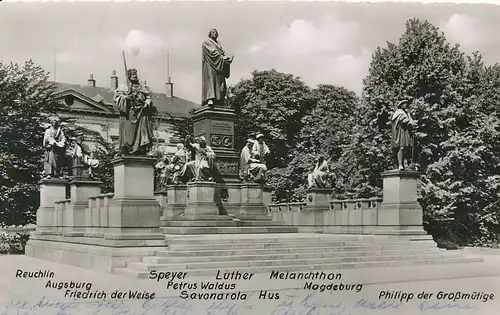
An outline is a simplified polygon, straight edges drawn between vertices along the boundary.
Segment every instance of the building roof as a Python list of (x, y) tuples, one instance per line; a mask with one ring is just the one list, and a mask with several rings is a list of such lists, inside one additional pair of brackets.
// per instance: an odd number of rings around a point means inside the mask
[[(72, 91), (106, 107), (111, 112), (115, 112), (113, 99), (114, 90), (104, 87), (85, 85), (72, 84), (59, 82), (55, 82), (56, 94), (64, 93)], [(200, 104), (195, 103), (175, 96), (169, 97), (165, 94), (157, 93), (152, 93), (152, 97), (153, 105), (156, 107), (160, 114), (169, 115), (176, 117), (186, 117), (190, 116), (190, 111), (200, 107)]]

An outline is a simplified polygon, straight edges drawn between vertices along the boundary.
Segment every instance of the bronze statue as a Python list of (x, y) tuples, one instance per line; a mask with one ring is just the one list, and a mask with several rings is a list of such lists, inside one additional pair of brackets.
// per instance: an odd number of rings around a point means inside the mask
[(251, 139), (248, 139), (246, 145), (242, 150), (240, 156), (240, 168), (239, 175), (240, 179), (244, 182), (249, 181), (253, 181), (257, 183), (264, 184), (267, 180), (267, 168), (265, 164), (261, 162), (256, 151), (252, 151), (255, 140)]
[(213, 106), (215, 105), (224, 106), (227, 90), (226, 80), (230, 75), (230, 65), (233, 60), (234, 56), (227, 56), (218, 39), (218, 32), (216, 29), (212, 29), (209, 33), (208, 38), (202, 43), (202, 106), (205, 105)]
[(92, 153), (87, 145), (83, 143), (83, 133), (77, 133), (74, 147), (72, 156), (73, 158), (73, 168), (72, 173), (73, 177), (80, 178), (94, 178), (93, 170), (99, 166), (99, 161), (93, 158)]
[(308, 188), (316, 187), (319, 188), (326, 188), (327, 186), (327, 179), (330, 175), (330, 173), (328, 163), (323, 156), (319, 156), (315, 165), (315, 167), (312, 173), (308, 175)]
[(152, 102), (150, 92), (148, 88), (140, 83), (136, 69), (130, 69), (126, 71), (128, 82), (127, 86), (121, 86), (115, 91), (114, 100), (120, 115), (119, 128), (119, 141), (121, 154), (142, 155), (147, 154), (152, 147), (153, 143), (152, 110)]
[[(414, 131), (417, 124), (415, 120), (413, 120), (408, 110), (408, 102), (404, 100), (397, 103), (395, 111), (392, 116), (391, 122), (392, 124), (392, 132), (391, 147), (396, 158), (397, 164), (397, 168), (401, 170), (405, 169), (405, 159), (410, 166), (414, 163)], [(408, 154), (409, 158), (410, 162), (408, 163)]]
[(270, 153), (270, 151), (267, 145), (264, 140), (264, 134), (260, 133), (256, 135), (256, 141), (254, 141), (252, 148), (252, 154), (255, 159), (259, 160), (262, 164), (266, 165), (266, 161), (267, 157)]
[(45, 148), (44, 161), (44, 168), (45, 178), (55, 178), (62, 177), (62, 167), (65, 159), (66, 147), (66, 139), (63, 130), (61, 129), (60, 122), (58, 117), (53, 117), (50, 119), (51, 123), (51, 127), (47, 128), (44, 134), (43, 143), (43, 147)]
[(177, 150), (172, 159), (170, 168), (172, 173), (171, 178), (172, 183), (175, 184), (183, 183), (187, 182), (185, 175), (189, 156), (187, 151), (185, 149), (183, 144), (179, 143), (177, 146)]
[(188, 136), (186, 140), (187, 147), (194, 152), (194, 160), (187, 163), (186, 168), (184, 174), (189, 180), (200, 181), (214, 181), (213, 171), (215, 156), (215, 152), (207, 145), (206, 138), (203, 136), (197, 137), (193, 143), (189, 140), (192, 139)]

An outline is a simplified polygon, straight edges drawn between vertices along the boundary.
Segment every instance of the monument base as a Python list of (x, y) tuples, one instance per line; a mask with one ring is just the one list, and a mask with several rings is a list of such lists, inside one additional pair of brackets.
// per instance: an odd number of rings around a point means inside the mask
[(387, 234), (407, 235), (416, 234), (426, 234), (423, 228), (423, 211), (417, 199), (417, 184), (419, 173), (412, 170), (391, 170), (382, 173), (383, 181), (383, 201), (378, 210), (377, 225), (377, 230), (382, 231)]
[(308, 189), (307, 194), (307, 199), (305, 211), (326, 211), (330, 210), (330, 202), (332, 190), (327, 188), (321, 188), (313, 187)]
[(187, 184), (188, 188), (188, 196), (187, 205), (185, 210), (185, 214), (193, 217), (210, 215), (209, 216), (219, 216), (219, 209), (215, 203), (215, 188), (216, 184), (215, 182), (201, 181), (197, 181), (195, 182), (190, 182)]
[(219, 183), (239, 183), (239, 154), (235, 153), (234, 146), (235, 142), (234, 135), (234, 128), (235, 114), (233, 109), (228, 107), (208, 106), (204, 106), (193, 113), (194, 130), (194, 137), (203, 136), (207, 139), (207, 144), (213, 149), (216, 155), (215, 164), (216, 173), (215, 176), (215, 181)]
[(237, 217), (241, 219), (248, 217), (253, 217), (265, 219), (270, 216), (267, 208), (263, 202), (263, 190), (262, 185), (254, 183), (240, 183), (241, 194), (240, 207), (239, 206)]
[(41, 235), (48, 235), (56, 233), (56, 222), (54, 221), (55, 207), (56, 202), (66, 199), (66, 186), (68, 182), (67, 180), (58, 178), (51, 178), (49, 179), (43, 179), (39, 181), (40, 199), (40, 204), (36, 214), (36, 229), (34, 234)]
[(32, 235), (25, 248), (25, 255), (33, 257), (56, 262), (100, 271), (111, 272), (116, 268), (122, 268), (131, 262), (137, 262), (141, 261), (141, 257), (148, 256), (154, 256), (157, 251), (166, 249), (166, 239), (160, 240), (107, 240), (96, 238), (55, 236), (43, 235)]
[(159, 201), (161, 209), (160, 226), (168, 226), (168, 222), (177, 218), (184, 215), (187, 203), (188, 195), (188, 186), (181, 184), (166, 186), (166, 191), (156, 192), (155, 195), (156, 199)]
[(89, 204), (88, 199), (91, 197), (99, 195), (101, 191), (100, 187), (103, 182), (90, 180), (74, 180), (69, 183), (71, 194), (70, 203), (66, 204), (62, 233), (63, 236), (84, 236), (86, 229), (86, 210)]
[(144, 156), (124, 156), (111, 161), (114, 165), (114, 196), (109, 205), (109, 209), (107, 215), (107, 225), (103, 232), (104, 239), (139, 240), (147, 239), (156, 240), (160, 240), (164, 238), (159, 229), (160, 223), (160, 206), (153, 193), (154, 189), (154, 182), (153, 184), (155, 158)]
[(283, 222), (277, 221), (273, 221), (266, 206), (262, 203), (262, 189), (261, 185), (253, 183), (235, 184), (226, 184), (229, 192), (227, 203), (233, 207), (226, 208), (231, 215), (223, 215), (219, 214), (219, 210), (213, 200), (216, 184), (211, 182), (193, 182), (188, 184), (189, 190), (189, 195), (188, 204), (184, 215), (179, 216), (171, 220), (164, 221), (164, 225), (161, 229), (163, 233), (168, 234), (186, 235), (189, 234), (254, 234), (277, 233), (297, 233), (297, 227), (285, 226)]

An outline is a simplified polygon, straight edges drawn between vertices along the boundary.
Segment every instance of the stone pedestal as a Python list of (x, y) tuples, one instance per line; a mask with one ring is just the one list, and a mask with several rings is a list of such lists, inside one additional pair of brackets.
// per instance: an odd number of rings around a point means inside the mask
[(167, 204), (163, 207), (162, 216), (162, 221), (171, 220), (184, 214), (187, 205), (188, 199), (188, 185), (172, 185), (166, 187), (167, 199)]
[(37, 211), (36, 220), (36, 229), (35, 234), (42, 235), (51, 234), (54, 232), (55, 224), (54, 220), (55, 202), (67, 199), (66, 198), (66, 186), (68, 182), (67, 180), (56, 178), (49, 179), (43, 179), (39, 181), (40, 201), (40, 205)]
[(240, 205), (238, 213), (238, 217), (241, 219), (245, 219), (250, 218), (254, 220), (263, 219), (268, 219), (270, 216), (267, 208), (263, 202), (263, 192), (262, 185), (254, 183), (241, 183), (240, 186)]
[(108, 227), (104, 235), (104, 239), (141, 240), (145, 240), (164, 239), (164, 235), (160, 233), (160, 207), (158, 202), (154, 196), (154, 168), (155, 158), (140, 156), (123, 156), (112, 161), (114, 168), (114, 196), (108, 207)]
[(393, 170), (382, 173), (383, 181), (383, 201), (378, 210), (377, 226), (385, 230), (390, 234), (423, 234), (423, 213), (422, 208), (417, 200), (417, 184), (419, 173), (415, 171), (407, 170)]
[(185, 215), (190, 218), (194, 220), (198, 217), (200, 218), (204, 217), (219, 216), (219, 210), (217, 206), (214, 201), (215, 188), (216, 184), (215, 182), (197, 181), (195, 182), (188, 182), (188, 195), (187, 206), (185, 210)]
[(85, 215), (86, 210), (89, 204), (89, 198), (98, 195), (102, 192), (100, 188), (102, 182), (89, 180), (74, 180), (69, 183), (71, 193), (70, 201), (65, 208), (63, 228), (62, 232), (64, 236), (84, 236), (86, 226)]
[(225, 189), (227, 192), (227, 199), (222, 201), (222, 206), (225, 212), (229, 215), (233, 216), (237, 216), (239, 212), (237, 211), (239, 210), (241, 194), (240, 189), (240, 184), (238, 183), (229, 183), (222, 186), (221, 185), (221, 189)]
[(264, 185), (262, 189), (263, 191), (263, 202), (266, 207), (267, 207), (272, 204), (272, 190), (273, 190), (271, 186), (265, 185)]
[(232, 182), (237, 183), (239, 180), (238, 176), (239, 170), (239, 155), (235, 150), (234, 124), (235, 114), (233, 109), (226, 107), (213, 107), (205, 106), (196, 111), (193, 116), (194, 126), (194, 136), (205, 136), (207, 143), (214, 151), (216, 155), (215, 164), (217, 171), (215, 175), (215, 182), (231, 183)]
[(305, 210), (308, 211), (326, 211), (330, 210), (330, 202), (331, 198), (332, 190), (327, 188), (320, 188), (315, 187), (308, 189), (306, 205)]

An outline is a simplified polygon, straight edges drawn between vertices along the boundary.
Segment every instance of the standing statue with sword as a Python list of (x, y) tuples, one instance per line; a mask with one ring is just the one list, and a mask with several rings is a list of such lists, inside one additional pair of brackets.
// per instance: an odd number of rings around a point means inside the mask
[(122, 85), (115, 91), (114, 100), (116, 108), (119, 112), (119, 133), (120, 155), (146, 155), (151, 149), (153, 145), (152, 106), (151, 94), (148, 88), (140, 83), (136, 69), (127, 69), (125, 54), (123, 51), (123, 57), (125, 72), (127, 80), (126, 85)]

